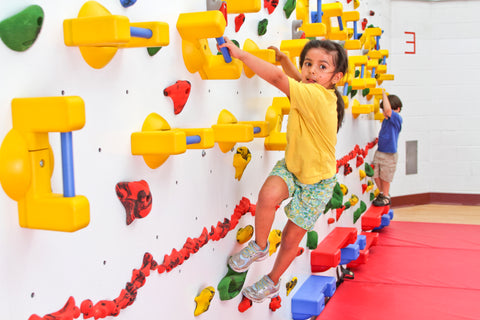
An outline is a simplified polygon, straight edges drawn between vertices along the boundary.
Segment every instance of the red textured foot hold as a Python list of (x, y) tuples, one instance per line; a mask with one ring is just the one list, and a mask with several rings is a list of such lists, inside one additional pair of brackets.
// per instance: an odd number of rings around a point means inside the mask
[(252, 301), (244, 296), (243, 296), (242, 300), (239, 305), (238, 308), (239, 311), (243, 313), (244, 312), (252, 306)]
[(272, 14), (276, 8), (279, 2), (278, 0), (264, 0), (264, 6), (268, 11), (269, 14)]
[(269, 307), (271, 311), (275, 311), (281, 307), (281, 300), (280, 296), (279, 296), (272, 298), (270, 303), (269, 306)]
[(46, 315), (43, 317), (38, 317), (40, 316), (34, 314), (29, 317), (29, 320), (39, 320), (43, 319), (54, 320), (71, 320), (75, 319), (79, 317), (81, 313), (79, 308), (75, 305), (75, 301), (73, 297), (70, 297), (64, 307), (60, 310), (56, 312)]
[(191, 85), (189, 81), (183, 80), (178, 80), (175, 84), (164, 89), (164, 95), (169, 97), (173, 100), (174, 106), (174, 114), (179, 114), (183, 109), (189, 97), (191, 89)]
[(147, 216), (150, 212), (152, 207), (152, 196), (149, 187), (148, 183), (144, 180), (129, 182), (118, 182), (115, 189), (117, 196), (123, 205), (126, 211), (126, 222), (129, 226), (135, 219), (139, 218), (143, 218)]

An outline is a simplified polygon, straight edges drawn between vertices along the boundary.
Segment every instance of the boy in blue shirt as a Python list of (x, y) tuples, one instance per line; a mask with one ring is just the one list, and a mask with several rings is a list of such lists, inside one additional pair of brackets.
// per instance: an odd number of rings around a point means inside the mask
[(379, 108), (382, 108), (385, 119), (383, 120), (378, 139), (378, 146), (373, 159), (374, 169), (374, 180), (380, 192), (373, 202), (374, 206), (386, 206), (391, 204), (389, 191), (391, 183), (393, 179), (398, 159), (397, 147), (398, 145), (398, 137), (401, 130), (403, 120), (399, 113), (402, 107), (402, 101), (395, 95), (387, 95), (383, 89), (383, 98)]

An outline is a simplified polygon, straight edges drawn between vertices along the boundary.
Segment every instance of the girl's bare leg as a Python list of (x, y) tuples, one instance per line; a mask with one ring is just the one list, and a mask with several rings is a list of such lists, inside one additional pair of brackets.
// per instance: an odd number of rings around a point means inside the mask
[(306, 230), (300, 227), (291, 221), (289, 219), (282, 233), (281, 243), (280, 248), (278, 253), (273, 267), (271, 272), (270, 272), (269, 276), (274, 283), (277, 284), (280, 278), (290, 265), (295, 258), (297, 253), (300, 242), (306, 233)]
[(277, 207), (281, 202), (289, 197), (289, 194), (287, 185), (283, 179), (277, 176), (268, 176), (260, 191), (258, 200), (256, 204), (255, 219), (255, 241), (260, 248), (263, 249), (267, 246), (268, 238), (274, 219)]

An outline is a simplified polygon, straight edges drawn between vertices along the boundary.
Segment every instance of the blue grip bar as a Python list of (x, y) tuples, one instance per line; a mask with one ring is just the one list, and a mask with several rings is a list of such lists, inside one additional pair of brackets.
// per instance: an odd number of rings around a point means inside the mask
[(259, 127), (254, 127), (253, 130), (254, 134), (257, 134), (261, 132), (261, 128)]
[(63, 185), (63, 193), (64, 197), (75, 197), (74, 175), (73, 164), (73, 151), (72, 136), (72, 132), (61, 132), (61, 143), (62, 163)]
[(349, 86), (347, 82), (344, 84), (343, 96), (347, 96), (348, 90), (348, 88)]
[(130, 31), (131, 37), (135, 37), (149, 39), (153, 36), (153, 34), (152, 30), (145, 28), (134, 27), (130, 27)]
[(376, 48), (374, 49), (379, 50), (380, 48), (380, 43), (379, 45), (380, 40), (380, 36), (377, 36), (376, 39)]
[[(232, 62), (232, 59), (228, 50), (228, 48), (224, 47), (225, 48), (220, 48), (222, 54), (226, 63), (228, 63)], [(217, 38), (216, 39), (217, 43), (219, 46), (225, 43), (224, 39), (223, 37), (219, 37)]]
[(357, 22), (358, 21), (354, 21), (353, 24), (353, 28), (354, 26), (353, 30), (354, 32), (353, 39), (356, 40), (358, 39), (357, 23)]
[(343, 17), (339, 16), (337, 17), (339, 28), (339, 30), (342, 31), (344, 30), (342, 18)]
[(362, 63), (361, 70), (361, 74), (360, 78), (364, 78), (365, 69), (365, 65), (363, 64)]
[(374, 78), (375, 78), (376, 68), (374, 67), (372, 67), (372, 72), (371, 77)]
[(194, 135), (192, 136), (187, 136), (186, 139), (186, 143), (187, 145), (199, 143), (201, 142), (201, 137), (198, 135)]

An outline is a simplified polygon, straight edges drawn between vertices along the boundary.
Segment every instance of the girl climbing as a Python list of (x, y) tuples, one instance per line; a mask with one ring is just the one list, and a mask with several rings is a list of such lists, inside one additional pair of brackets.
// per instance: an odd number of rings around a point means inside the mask
[(274, 220), (277, 206), (288, 198), (292, 199), (285, 208), (288, 220), (282, 232), (281, 245), (271, 272), (257, 282), (243, 290), (243, 295), (253, 301), (258, 302), (278, 295), (281, 277), (296, 256), (299, 243), (309, 229), (310, 231), (331, 197), (336, 180), (336, 169), (335, 148), (337, 140), (337, 133), (343, 120), (344, 110), (343, 99), (334, 86), (340, 81), (347, 70), (348, 62), (346, 51), (337, 43), (327, 40), (311, 40), (304, 47), (300, 56), (300, 72), (285, 54), (273, 47), (284, 72), (275, 66), (239, 48), (226, 37), (226, 43), (219, 47), (228, 49), (232, 57), (239, 59), (260, 77), (280, 90), (289, 98), (291, 105), (287, 128), (287, 143), (284, 159), (278, 161), (261, 188), (256, 206), (255, 223), (255, 238), (243, 249), (229, 258), (228, 265), (236, 272), (245, 272), (253, 262), (265, 259), (268, 254), (268, 236)]

